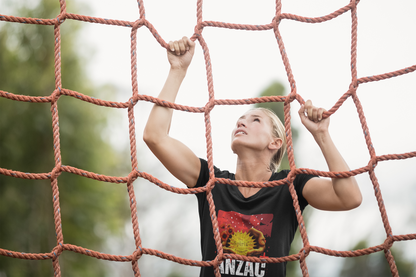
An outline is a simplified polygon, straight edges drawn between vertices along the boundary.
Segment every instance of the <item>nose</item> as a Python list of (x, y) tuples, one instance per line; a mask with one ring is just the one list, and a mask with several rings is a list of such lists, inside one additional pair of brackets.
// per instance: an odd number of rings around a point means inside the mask
[(237, 127), (246, 127), (245, 123), (244, 123), (243, 119), (239, 119), (237, 122)]

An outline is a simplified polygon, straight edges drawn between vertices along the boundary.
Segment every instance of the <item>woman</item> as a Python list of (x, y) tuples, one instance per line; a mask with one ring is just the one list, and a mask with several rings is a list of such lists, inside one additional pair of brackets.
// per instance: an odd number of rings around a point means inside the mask
[[(212, 192), (217, 214), (224, 253), (230, 253), (260, 257), (279, 257), (288, 255), (297, 226), (296, 214), (288, 187), (284, 185), (271, 188), (259, 188), (239, 187), (220, 184), (216, 184)], [(276, 173), (286, 147), (284, 127), (275, 114), (265, 109), (254, 109), (247, 112), (239, 118), (232, 134), (231, 148), (238, 158), (235, 174), (215, 168), (215, 177), (260, 182), (279, 180), (287, 177), (287, 169)], [(155, 105), (150, 114), (143, 136), (144, 140), (153, 153), (172, 174), (190, 188), (204, 186), (209, 178), (208, 166), (206, 161), (197, 157), (191, 150), (182, 143), (169, 136), (169, 132), (172, 115), (171, 109)], [(348, 210), (358, 207), (361, 203), (361, 193), (354, 177), (326, 179), (304, 174), (296, 175), (294, 183), (301, 210), (308, 204), (318, 209), (334, 211)], [(348, 167), (332, 141), (328, 131), (329, 119), (322, 119), (323, 109), (314, 107), (309, 99), (299, 110), (299, 115), (303, 124), (313, 136), (324, 155), (330, 171), (349, 171)], [(169, 42), (168, 58), (171, 68), (165, 84), (158, 97), (163, 100), (174, 102), (194, 53), (195, 43), (184, 36), (181, 40)], [(222, 262), (220, 269), (222, 276), (285, 276), (286, 263), (273, 264), (243, 262), (229, 259)], [(198, 200), (200, 219), (202, 255), (204, 260), (215, 259), (216, 251), (206, 194), (201, 193), (196, 195)], [(213, 267), (201, 268), (201, 276), (214, 276)]]

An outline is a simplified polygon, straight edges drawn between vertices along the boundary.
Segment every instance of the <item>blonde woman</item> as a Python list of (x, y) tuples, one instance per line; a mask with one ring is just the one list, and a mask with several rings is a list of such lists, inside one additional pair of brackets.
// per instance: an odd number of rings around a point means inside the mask
[[(297, 221), (292, 199), (287, 186), (279, 186), (271, 188), (259, 188), (239, 187), (220, 184), (216, 184), (212, 192), (217, 214), (224, 253), (231, 253), (249, 256), (264, 257), (279, 257), (288, 255), (297, 226)], [(215, 168), (215, 177), (258, 182), (274, 181), (286, 178), (289, 171), (285, 170), (277, 172), (286, 147), (284, 128), (277, 116), (268, 109), (252, 109), (239, 117), (232, 132), (231, 149), (237, 156), (237, 165), (235, 174)], [(143, 136), (144, 140), (153, 153), (172, 174), (190, 188), (204, 186), (210, 178), (207, 161), (199, 158), (184, 144), (168, 135), (172, 116), (172, 109), (155, 105), (150, 114)], [(318, 209), (333, 211), (349, 210), (358, 207), (362, 200), (361, 192), (354, 177), (328, 179), (306, 174), (296, 175), (294, 185), (302, 212), (308, 204)], [(299, 115), (303, 124), (313, 136), (321, 150), (330, 171), (348, 171), (349, 168), (335, 146), (328, 131), (329, 119), (322, 119), (323, 109), (314, 107), (311, 101), (307, 101), (299, 110)], [(171, 68), (165, 84), (158, 97), (163, 100), (174, 102), (194, 53), (195, 43), (185, 36), (181, 40), (170, 42), (167, 54)], [(227, 259), (220, 264), (220, 271), (223, 276), (286, 276), (286, 264), (253, 263)], [(205, 192), (196, 195), (198, 199), (200, 222), (202, 256), (203, 260), (213, 260), (216, 255), (216, 249), (208, 205)], [(200, 276), (214, 276), (213, 267), (202, 267)]]

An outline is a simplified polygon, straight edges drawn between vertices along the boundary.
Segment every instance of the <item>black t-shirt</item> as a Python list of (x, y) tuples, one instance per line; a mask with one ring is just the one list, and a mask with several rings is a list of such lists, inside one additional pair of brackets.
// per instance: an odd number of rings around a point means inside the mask
[[(287, 185), (263, 188), (251, 197), (245, 198), (240, 192), (237, 186), (217, 183), (212, 191), (224, 253), (230, 253), (263, 258), (287, 256), (297, 228), (298, 224), (292, 198)], [(227, 259), (221, 263), (220, 269), (222, 276), (265, 276), (282, 277), (286, 275), (286, 263), (267, 264), (263, 263), (253, 263)], [(214, 260), (217, 254), (208, 203), (205, 192), (196, 194), (198, 201), (200, 221), (202, 258), (206, 261)], [(308, 204), (302, 193), (303, 188), (307, 181), (316, 176), (301, 174), (296, 176), (294, 183), (297, 194), (301, 212)], [(200, 158), (201, 164), (200, 176), (195, 187), (204, 187), (209, 179), (209, 171), (207, 161)], [(214, 167), (215, 177), (235, 180), (235, 174)], [(281, 180), (287, 177), (289, 170), (284, 170), (277, 173), (273, 173), (269, 181)], [(202, 267), (200, 277), (214, 277), (213, 267)]]

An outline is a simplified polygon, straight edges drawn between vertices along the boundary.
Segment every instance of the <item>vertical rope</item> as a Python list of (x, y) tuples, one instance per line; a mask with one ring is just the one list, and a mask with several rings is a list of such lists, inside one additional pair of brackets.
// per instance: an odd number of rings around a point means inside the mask
[(54, 46), (55, 53), (54, 57), (55, 65), (55, 90), (52, 96), (53, 98), (51, 102), (52, 124), (55, 159), (55, 166), (51, 175), (51, 180), (53, 203), (55, 225), (55, 229), (57, 240), (57, 245), (53, 252), (54, 255), (52, 261), (53, 261), (54, 275), (60, 277), (61, 275), (59, 261), (59, 257), (62, 252), (62, 247), (64, 242), (63, 238), (60, 208), (59, 195), (58, 181), (57, 179), (60, 173), (61, 165), (62, 165), (60, 147), (59, 120), (57, 102), (60, 96), (62, 86), (61, 73), (61, 44), (60, 25), (64, 20), (64, 15), (66, 11), (66, 4), (64, 0), (60, 0), (60, 14), (56, 19), (54, 28), (55, 48)]

